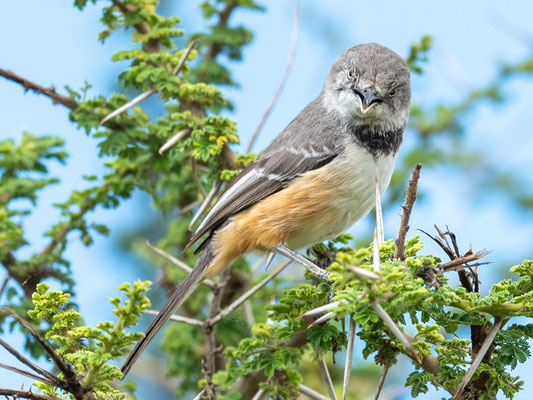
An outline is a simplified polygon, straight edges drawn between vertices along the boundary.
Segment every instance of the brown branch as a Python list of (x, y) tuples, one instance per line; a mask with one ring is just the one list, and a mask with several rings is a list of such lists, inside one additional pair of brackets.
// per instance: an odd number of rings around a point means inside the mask
[(417, 194), (417, 187), (420, 176), (421, 164), (416, 164), (413, 170), (412, 175), (407, 188), (405, 202), (403, 206), (402, 205), (403, 211), (401, 218), (400, 227), (398, 237), (395, 242), (396, 246), (395, 255), (394, 257), (401, 260), (405, 260), (405, 245), (406, 235), (409, 229), (409, 221), (413, 206), (416, 200)]
[(32, 373), (28, 371), (22, 370), (18, 368), (1, 363), (0, 364), (0, 368), (2, 368), (16, 373), (33, 379), (47, 384), (52, 386), (56, 386), (56, 383), (42, 376), (37, 375)]
[(77, 103), (70, 97), (58, 94), (53, 86), (48, 87), (44, 87), (18, 75), (8, 70), (0, 68), (0, 76), (3, 76), (5, 79), (10, 80), (21, 85), (24, 89), (26, 91), (30, 90), (38, 94), (42, 94), (48, 97), (52, 100), (53, 104), (61, 104), (72, 110), (77, 107)]
[(5, 396), (6, 398), (10, 397), (14, 399), (19, 399), (42, 400), (61, 400), (60, 398), (53, 396), (46, 395), (35, 393), (30, 390), (28, 391), (24, 390), (6, 389), (0, 388), (0, 396)]
[(251, 138), (246, 151), (247, 153), (251, 151), (255, 141), (277, 101), (281, 93), (285, 86), (294, 58), (298, 38), (299, 26), (299, 4), (297, 1), (295, 4), (294, 18), (291, 42), (288, 59), (287, 60), (285, 70), (280, 83), (270, 103), (262, 117)]
[(0, 345), (4, 348), (22, 363), (29, 367), (31, 369), (38, 374), (44, 377), (50, 381), (55, 383), (53, 385), (59, 386), (63, 383), (59, 378), (47, 371), (41, 368), (33, 363), (17, 351), (4, 341), (0, 338)]
[(86, 394), (92, 389), (83, 387), (78, 376), (69, 364), (66, 363), (55, 351), (46, 340), (42, 338), (38, 332), (25, 320), (8, 307), (1, 307), (1, 309), (9, 314), (21, 325), (28, 330), (33, 337), (49, 355), (54, 364), (63, 375), (64, 379), (59, 386), (73, 395), (75, 399), (80, 400), (86, 399)]
[[(465, 267), (458, 268), (459, 266), (463, 266), (469, 262), (477, 260), (485, 256), (491, 252), (483, 250), (479, 252), (466, 256), (454, 259), (454, 260), (438, 265), (437, 268), (441, 269), (443, 272), (454, 270), (459, 272), (463, 270)], [(470, 292), (473, 291), (472, 287), (469, 284)]]

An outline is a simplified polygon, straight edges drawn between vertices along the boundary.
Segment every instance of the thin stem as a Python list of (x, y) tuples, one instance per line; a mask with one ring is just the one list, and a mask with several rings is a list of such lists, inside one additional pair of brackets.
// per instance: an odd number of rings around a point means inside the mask
[(196, 213), (193, 217), (188, 227), (189, 231), (192, 231), (195, 224), (209, 206), (214, 198), (218, 193), (222, 185), (223, 181), (219, 180), (205, 197), (203, 202)]
[(177, 133), (170, 139), (159, 149), (158, 154), (162, 155), (164, 151), (168, 150), (181, 140), (183, 139), (189, 134), (190, 130), (188, 129), (183, 129)]
[(469, 369), (464, 377), (455, 394), (453, 399), (459, 398), (467, 385), (473, 376), (475, 372), (481, 363), (486, 354), (490, 347), (495, 337), (499, 331), (504, 320), (500, 318), (496, 318), (492, 327), (488, 333), (479, 351), (476, 355)]
[[(176, 315), (172, 315), (169, 319), (176, 322), (180, 322), (188, 324), (193, 326), (197, 326), (201, 327), (205, 326), (205, 322), (195, 319)], [(152, 310), (150, 309), (144, 311), (145, 313), (153, 315), (157, 315), (160, 313), (156, 310)]]
[(325, 396), (314, 390), (300, 383), (299, 388), (300, 392), (313, 399), (320, 400), (331, 400), (330, 398)]
[[(186, 272), (190, 274), (192, 272), (192, 268), (180, 260), (176, 258), (155, 246), (148, 241), (146, 241), (146, 245), (152, 250), (173, 264)], [(216, 284), (210, 279), (206, 279), (201, 282), (208, 287), (212, 289), (216, 288)]]
[(384, 234), (383, 219), (382, 206), (381, 197), (381, 193), (377, 176), (375, 178), (375, 198), (376, 206), (375, 204), (376, 214), (376, 224), (377, 238), (378, 244), (384, 243)]
[(255, 285), (237, 299), (223, 310), (211, 320), (209, 321), (210, 325), (215, 324), (234, 311), (242, 304), (274, 278), (289, 265), (293, 261), (289, 261), (275, 269), (271, 274), (257, 284)]
[(403, 206), (403, 213), (402, 213), (398, 237), (395, 242), (396, 246), (395, 255), (394, 257), (401, 260), (405, 260), (405, 245), (406, 235), (409, 229), (409, 221), (414, 202), (416, 201), (418, 181), (420, 177), (421, 164), (416, 164), (407, 188), (405, 202)]
[(349, 318), (349, 327), (347, 339), (347, 345), (345, 366), (344, 371), (342, 400), (346, 400), (348, 393), (348, 386), (351, 374), (352, 365), (353, 357), (355, 336), (356, 326), (356, 322), (352, 313)]
[(298, 38), (299, 28), (299, 3), (296, 2), (294, 14), (294, 18), (291, 42), (289, 53), (284, 73), (281, 81), (271, 101), (254, 132), (247, 148), (246, 152), (250, 152), (260, 132), (278, 99), (287, 81), (288, 77), (294, 58)]
[(281, 254), (298, 263), (316, 276), (323, 281), (329, 284), (329, 280), (330, 272), (322, 269), (310, 261), (300, 254), (288, 248), (286, 245), (282, 244), (275, 249)]
[(387, 362), (384, 366), (384, 368), (380, 377), (376, 393), (374, 400), (378, 400), (379, 398), (386, 379), (388, 372), (390, 368), (390, 362)]
[(320, 358), (318, 362), (321, 375), (327, 387), (329, 395), (332, 400), (337, 400), (336, 394), (335, 393), (334, 386), (325, 361), (324, 358)]
[(411, 354), (413, 359), (420, 365), (421, 362), (418, 356), (414, 351), (411, 345), (406, 337), (403, 333), (388, 314), (379, 303), (376, 298), (371, 298), (370, 302), (372, 306), (378, 315), (387, 326), (393, 334), (406, 348)]
[[(149, 97), (153, 94), (157, 92), (157, 89), (153, 88), (142, 93), (133, 99), (129, 102), (120, 107), (109, 114), (100, 121), (100, 125), (102, 125), (106, 122), (110, 120)], [(197, 41), (197, 38), (188, 45), (175, 68), (173, 69), (172, 74), (175, 75), (180, 71)]]

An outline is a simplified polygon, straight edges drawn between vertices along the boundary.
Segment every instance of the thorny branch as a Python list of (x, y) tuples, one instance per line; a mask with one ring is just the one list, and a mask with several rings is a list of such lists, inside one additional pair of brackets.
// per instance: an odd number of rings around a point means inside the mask
[(30, 90), (38, 94), (42, 94), (48, 97), (52, 100), (53, 104), (61, 104), (72, 110), (77, 107), (77, 103), (71, 98), (67, 96), (61, 95), (57, 92), (53, 86), (48, 87), (44, 87), (18, 75), (11, 71), (0, 68), (0, 75), (7, 79), (19, 84), (23, 87), (25, 91)]
[(402, 260), (405, 260), (405, 242), (407, 233), (409, 229), (409, 221), (413, 206), (416, 200), (418, 181), (420, 177), (421, 164), (416, 164), (414, 169), (408, 186), (404, 205), (402, 206), (403, 210), (401, 218), (400, 227), (398, 237), (395, 242), (396, 246), (395, 254), (395, 258)]
[(6, 398), (10, 397), (14, 399), (19, 399), (42, 400), (61, 400), (59, 397), (51, 396), (35, 393), (30, 390), (22, 390), (6, 389), (0, 388), (0, 396), (5, 396)]

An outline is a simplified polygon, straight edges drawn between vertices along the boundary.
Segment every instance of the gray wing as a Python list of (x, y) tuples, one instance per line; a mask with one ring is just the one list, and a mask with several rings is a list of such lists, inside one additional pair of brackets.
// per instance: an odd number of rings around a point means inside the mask
[(306, 172), (320, 168), (332, 161), (338, 155), (339, 149), (332, 125), (321, 119), (317, 118), (320, 114), (315, 101), (305, 108), (271, 144), (260, 154), (256, 160), (242, 171), (232, 182), (212, 208), (187, 245), (187, 248), (206, 233), (217, 228), (229, 218), (284, 188), (288, 183), (298, 176)]

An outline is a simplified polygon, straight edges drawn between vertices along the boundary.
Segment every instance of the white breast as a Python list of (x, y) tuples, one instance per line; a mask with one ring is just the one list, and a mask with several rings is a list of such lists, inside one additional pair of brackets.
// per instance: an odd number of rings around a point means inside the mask
[[(335, 186), (326, 189), (334, 193), (324, 210), (324, 215), (317, 215), (315, 227), (304, 234), (293, 238), (288, 244), (294, 248), (300, 248), (333, 238), (345, 232), (357, 221), (368, 214), (375, 204), (375, 180), (377, 176), (381, 195), (385, 192), (390, 182), (394, 167), (396, 154), (374, 156), (368, 151), (351, 140), (347, 140), (345, 149), (327, 168), (330, 179), (327, 184)], [(333, 223), (324, 225), (317, 222), (326, 218), (326, 214), (331, 222), (331, 216), (335, 216)]]

